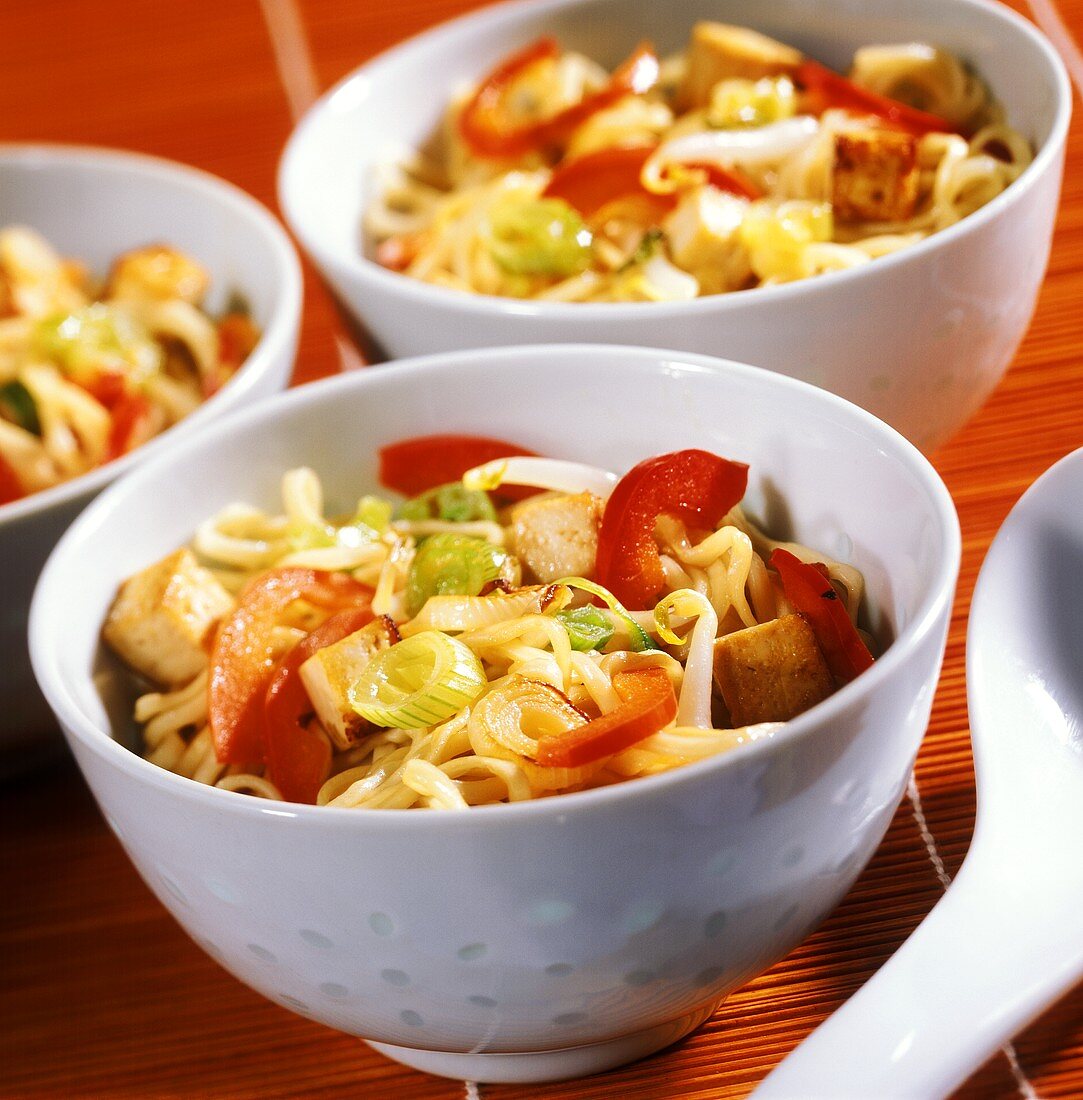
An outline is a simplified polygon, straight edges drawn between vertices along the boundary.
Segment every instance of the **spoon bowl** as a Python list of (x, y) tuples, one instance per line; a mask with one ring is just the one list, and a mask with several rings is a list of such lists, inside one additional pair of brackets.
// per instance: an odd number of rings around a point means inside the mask
[(1083, 977), (1083, 864), (1077, 847), (1083, 830), (1083, 453), (1081, 448), (1058, 463), (1035, 482), (1012, 510), (988, 552), (973, 595), (967, 635), (967, 688), (978, 796), (976, 827), (966, 861), (945, 895), (910, 938), (879, 972), (767, 1077), (753, 1095), (763, 1100), (774, 1097), (930, 1097), (946, 1095), (1045, 1007)]

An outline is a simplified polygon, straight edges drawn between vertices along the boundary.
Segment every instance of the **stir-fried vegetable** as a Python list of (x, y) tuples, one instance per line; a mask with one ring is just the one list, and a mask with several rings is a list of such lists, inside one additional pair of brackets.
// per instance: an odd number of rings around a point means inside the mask
[(557, 60), (561, 51), (555, 39), (545, 36), (505, 59), (481, 82), (470, 100), (459, 115), (458, 126), (461, 136), (475, 154), (482, 157), (500, 158), (513, 157), (561, 143), (577, 126), (597, 112), (617, 102), (629, 93), (642, 94), (657, 82), (659, 68), (657, 59), (649, 47), (641, 46), (614, 72), (605, 87), (547, 118), (519, 124), (509, 117), (508, 98), (519, 78), (533, 66), (541, 62)]
[(675, 515), (691, 526), (712, 529), (743, 497), (747, 482), (748, 465), (721, 458), (706, 451), (691, 449), (663, 455), (641, 462), (620, 480), (609, 499), (601, 523), (595, 576), (623, 603), (639, 610), (653, 605), (664, 585), (664, 575), (654, 535), (655, 522), (661, 514)]
[(123, 394), (110, 410), (112, 420), (107, 449), (107, 460), (115, 459), (128, 452), (143, 442), (148, 434), (148, 423), (152, 413), (151, 402), (142, 394), (137, 392)]
[(805, 563), (785, 549), (775, 548), (768, 563), (778, 571), (786, 597), (798, 612), (808, 619), (832, 674), (838, 683), (847, 683), (873, 664), (872, 656), (856, 629), (822, 565)]
[(267, 774), (286, 800), (314, 804), (319, 788), (327, 777), (331, 761), (331, 747), (328, 738), (312, 726), (312, 704), (299, 675), (299, 667), (316, 652), (339, 641), (365, 626), (373, 617), (371, 609), (365, 607), (336, 613), (300, 641), (277, 666), (267, 689), (264, 705), (264, 737)]
[(483, 667), (472, 651), (463, 643), (439, 631), (424, 631), (407, 638), (372, 658), (350, 691), (351, 702), (358, 714), (376, 726), (409, 729), (422, 728), (445, 720), (471, 704), (485, 689), (487, 681)]
[(224, 315), (217, 325), (218, 347), (218, 363), (213, 371), (204, 378), (202, 383), (204, 395), (208, 397), (217, 392), (254, 349), (260, 338), (260, 332), (247, 312), (235, 311)]
[(580, 216), (569, 204), (558, 198), (507, 200), (494, 207), (489, 216), (489, 250), (497, 264), (509, 274), (552, 278), (567, 278), (584, 270), (590, 265), (592, 235)]
[(459, 481), (439, 486), (406, 501), (399, 509), (399, 517), (404, 520), (419, 521), (434, 519), (449, 522), (496, 521), (496, 512), (487, 494), (477, 489), (468, 488)]
[(533, 586), (506, 593), (497, 591), (487, 596), (451, 595), (430, 597), (416, 617), (401, 626), (404, 637), (429, 629), (456, 632), (481, 628), (521, 616), (563, 609), (571, 599), (571, 590), (565, 583)]
[(498, 459), (468, 470), (462, 476), (462, 484), (469, 489), (508, 492), (506, 487), (516, 486), (570, 493), (587, 491), (603, 498), (607, 497), (619, 479), (609, 471), (578, 462), (529, 456), (516, 456), (506, 459)]
[(508, 554), (503, 550), (482, 539), (444, 531), (429, 537), (420, 544), (410, 565), (406, 588), (406, 608), (411, 617), (417, 615), (428, 599), (435, 595), (479, 595), (488, 583), (499, 578), (508, 561)]
[(613, 676), (613, 687), (621, 703), (616, 709), (567, 732), (538, 739), (537, 758), (540, 764), (561, 767), (578, 767), (626, 749), (663, 728), (677, 716), (678, 704), (669, 676), (661, 668), (648, 668), (619, 672)]
[[(492, 438), (470, 435), (439, 434), (406, 439), (379, 449), (379, 481), (386, 487), (409, 497), (413, 497), (437, 486), (460, 479), (467, 470), (499, 458), (518, 455), (534, 455), (534, 453), (515, 444)], [(517, 500), (532, 491), (509, 490), (501, 495)]]
[(806, 108), (818, 114), (830, 108), (839, 108), (858, 114), (876, 116), (891, 126), (915, 135), (921, 135), (934, 132), (951, 133), (957, 132), (956, 127), (942, 118), (870, 91), (814, 61), (806, 60), (799, 65), (795, 76), (796, 82), (801, 87)]
[(748, 250), (753, 271), (762, 279), (790, 280), (803, 278), (809, 274), (806, 249), (810, 243), (829, 241), (833, 233), (833, 214), (830, 204), (793, 200), (779, 205), (755, 204), (748, 210), (740, 228), (740, 235)]
[(38, 352), (77, 377), (112, 371), (123, 372), (132, 384), (137, 384), (158, 371), (162, 363), (162, 349), (129, 312), (106, 303), (97, 302), (70, 313), (51, 317), (39, 322), (35, 332), (35, 342)]
[(563, 162), (554, 171), (544, 191), (545, 196), (563, 200), (585, 217), (590, 218), (606, 205), (629, 195), (637, 195), (656, 204), (659, 218), (672, 206), (672, 200), (654, 195), (643, 187), (640, 177), (643, 167), (655, 149), (657, 145), (635, 145), (603, 148)]
[(613, 623), (602, 611), (591, 605), (558, 612), (554, 615), (567, 631), (572, 649), (581, 652), (603, 649), (612, 638), (615, 632)]
[(35, 402), (27, 387), (16, 378), (0, 386), (0, 415), (35, 435), (41, 436), (41, 426)]
[(629, 613), (615, 595), (600, 584), (583, 577), (564, 577), (556, 583), (586, 592), (604, 603), (623, 623), (629, 635), (629, 649), (633, 652), (643, 652), (658, 648), (649, 636)]
[(6, 504), (20, 499), (27, 494), (15, 471), (5, 459), (0, 454), (0, 504)]
[(797, 94), (793, 83), (787, 76), (762, 78), (758, 80), (734, 79), (721, 81), (712, 89), (710, 105), (707, 110), (707, 122), (713, 128), (759, 127), (793, 117), (797, 110)]
[(283, 567), (258, 575), (241, 591), (235, 608), (220, 624), (212, 646), (210, 658), (211, 675), (208, 698), (209, 722), (218, 760), (225, 764), (263, 762), (265, 751), (263, 704), (273, 671), (274, 627), (288, 607), (300, 599), (330, 611), (368, 608), (373, 590), (345, 575), (295, 567)]

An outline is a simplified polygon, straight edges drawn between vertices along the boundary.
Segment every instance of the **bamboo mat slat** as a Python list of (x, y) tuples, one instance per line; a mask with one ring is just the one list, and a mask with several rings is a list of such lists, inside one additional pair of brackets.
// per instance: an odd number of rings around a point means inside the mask
[[(0, 927), (0, 1097), (299, 1097), (328, 1095), (444, 1100), (469, 1097), (465, 1085), (417, 1074), (378, 1056), (357, 1040), (290, 1014), (240, 985), (188, 940), (139, 879), (102, 820), (73, 765), (64, 763), (0, 790), (0, 872), (4, 877)], [(293, 86), (324, 89), (364, 59), (420, 30), (478, 5), (476, 0), (402, 0), (394, 6), (311, 0), (246, 0), (159, 5), (130, 0), (53, 0), (47, 5), (0, 0), (0, 138), (109, 144), (183, 160), (228, 178), (273, 207), (276, 158), (293, 122), (269, 27), (297, 17), (306, 39)], [(1032, 326), (1011, 370), (980, 414), (933, 458), (956, 501), (963, 532), (963, 561), (943, 673), (915, 776), (926, 824), (949, 876), (962, 864), (973, 829), (975, 796), (967, 723), (963, 652), (967, 610), (981, 558), (1007, 512), (1036, 475), (1083, 442), (1083, 123), (1072, 126), (1062, 203), (1048, 276)], [(838, 909), (790, 956), (731, 996), (698, 1033), (652, 1058), (596, 1078), (544, 1087), (481, 1086), (479, 1100), (597, 1100), (623, 1094), (659, 1100), (741, 1098), (792, 1048), (875, 972), (934, 906), (943, 891), (910, 802), (904, 801), (873, 860)], [(1015, 1040), (1013, 1061), (999, 1053), (957, 1093), (962, 1100), (1083, 1097), (1083, 988), (1066, 996)], [(306, 305), (296, 383), (339, 370), (343, 329), (333, 302), (306, 267)], [(1083, 39), (1083, 0), (1059, 0), (1059, 9), (1076, 36)]]

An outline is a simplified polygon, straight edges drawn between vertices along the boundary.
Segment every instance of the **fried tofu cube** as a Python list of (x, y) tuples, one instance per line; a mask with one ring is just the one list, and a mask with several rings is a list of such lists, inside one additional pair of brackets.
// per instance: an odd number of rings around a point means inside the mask
[(590, 576), (594, 571), (598, 540), (598, 532), (604, 505), (599, 498), (587, 491), (577, 494), (548, 495), (531, 498), (515, 506), (511, 514), (510, 549), (521, 561), (527, 574), (540, 583), (547, 583), (568, 575)]
[(749, 205), (747, 200), (711, 187), (692, 188), (684, 194), (676, 207), (663, 221), (662, 227), (666, 234), (672, 258), (677, 265), (697, 278), (703, 293), (719, 293), (740, 288), (746, 284), (752, 273), (748, 250), (741, 237), (740, 229)]
[(208, 657), (205, 644), (213, 627), (233, 606), (233, 599), (212, 573), (200, 566), (190, 550), (182, 548), (124, 582), (107, 617), (103, 630), (104, 641), (133, 669), (157, 684), (173, 687), (186, 683), (202, 670)]
[(399, 641), (400, 637), (394, 621), (386, 616), (381, 616), (347, 637), (314, 653), (299, 668), (300, 677), (318, 718), (338, 749), (347, 749), (360, 738), (368, 724), (350, 705), (349, 690), (373, 656)]
[(839, 132), (835, 137), (835, 151), (831, 199), (836, 217), (845, 221), (899, 221), (912, 217), (918, 201), (920, 176), (917, 160), (917, 139), (912, 135), (885, 129)]
[(802, 54), (794, 48), (748, 28), (710, 21), (696, 23), (693, 29), (687, 56), (687, 67), (679, 98), (683, 108), (703, 107), (709, 103), (711, 90), (720, 81), (734, 78), (757, 80), (766, 77), (792, 74), (802, 60)]
[(196, 306), (206, 294), (210, 280), (207, 271), (184, 253), (164, 245), (151, 245), (124, 253), (114, 263), (108, 279), (107, 294), (109, 298), (146, 301), (157, 301), (178, 298)]
[(714, 652), (714, 679), (729, 711), (734, 727), (769, 721), (785, 721), (803, 712), (832, 693), (836, 686), (809, 623), (800, 614), (791, 614), (767, 623), (734, 632), (716, 640)]

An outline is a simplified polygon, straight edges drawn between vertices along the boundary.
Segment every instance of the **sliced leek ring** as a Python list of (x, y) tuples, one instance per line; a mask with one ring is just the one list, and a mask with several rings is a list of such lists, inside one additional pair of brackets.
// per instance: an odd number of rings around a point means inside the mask
[(465, 644), (438, 631), (422, 631), (375, 655), (349, 690), (350, 703), (359, 715), (375, 726), (403, 729), (419, 729), (445, 721), (475, 701), (485, 690), (487, 681), (481, 662)]

